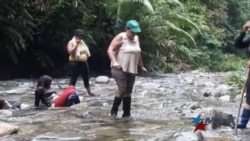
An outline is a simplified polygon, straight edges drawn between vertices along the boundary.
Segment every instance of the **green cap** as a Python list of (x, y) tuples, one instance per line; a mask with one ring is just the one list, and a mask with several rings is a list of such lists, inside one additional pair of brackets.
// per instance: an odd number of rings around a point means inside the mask
[(128, 22), (127, 20), (126, 27), (126, 28), (130, 30), (135, 33), (140, 33), (141, 31), (139, 24), (136, 20), (129, 20)]

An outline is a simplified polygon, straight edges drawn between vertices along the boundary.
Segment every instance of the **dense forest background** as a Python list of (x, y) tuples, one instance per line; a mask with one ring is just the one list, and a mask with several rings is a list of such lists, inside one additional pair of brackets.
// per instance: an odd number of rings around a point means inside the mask
[(90, 69), (92, 74), (106, 74), (109, 70), (109, 60), (106, 51), (112, 38), (118, 33), (124, 30), (125, 22), (130, 19), (135, 19), (139, 21), (142, 29), (140, 36), (141, 47), (143, 51), (143, 59), (146, 66), (150, 71), (177, 72), (198, 69), (204, 71), (233, 71), (245, 64), (245, 54), (244, 50), (236, 49), (233, 45), (242, 25), (246, 20), (250, 19), (250, 2), (247, 0), (236, 1), (234, 0), (131, 0), (0, 0), (0, 34), (1, 40), (0, 44), (1, 48), (0, 55), (0, 79), (25, 78), (36, 77), (45, 73), (57, 77), (68, 76), (68, 56), (66, 50), (66, 44), (72, 38), (74, 29), (78, 28), (82, 28), (86, 34), (84, 38), (90, 49), (92, 56), (89, 60)]

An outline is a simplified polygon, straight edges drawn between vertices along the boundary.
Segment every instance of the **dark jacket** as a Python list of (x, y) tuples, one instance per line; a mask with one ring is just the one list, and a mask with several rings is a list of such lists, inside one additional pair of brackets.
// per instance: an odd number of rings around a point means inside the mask
[(246, 32), (241, 32), (241, 33), (237, 38), (235, 42), (235, 45), (237, 48), (246, 49), (247, 58), (248, 57), (250, 57), (250, 36), (246, 36)]
[(57, 92), (53, 91), (48, 90), (50, 89), (41, 88), (43, 87), (38, 87), (35, 91), (35, 102), (34, 104), (35, 106), (39, 106), (40, 102), (40, 101), (45, 105), (49, 107), (50, 107), (53, 101), (53, 99), (52, 94)]

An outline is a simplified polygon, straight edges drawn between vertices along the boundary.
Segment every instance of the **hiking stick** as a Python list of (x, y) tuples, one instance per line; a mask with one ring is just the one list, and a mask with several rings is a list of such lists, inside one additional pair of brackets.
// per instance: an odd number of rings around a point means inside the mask
[(249, 75), (250, 72), (249, 69), (248, 67), (247, 76), (244, 83), (242, 92), (241, 93), (241, 99), (239, 108), (236, 122), (235, 127), (235, 134), (237, 134), (237, 127), (239, 119), (241, 107), (242, 105), (244, 94), (246, 90), (246, 85)]

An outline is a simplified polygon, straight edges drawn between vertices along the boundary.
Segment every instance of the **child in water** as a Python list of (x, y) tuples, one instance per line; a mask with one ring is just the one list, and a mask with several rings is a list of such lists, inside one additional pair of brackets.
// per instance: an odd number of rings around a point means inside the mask
[(81, 103), (80, 102), (79, 97), (76, 93), (74, 86), (69, 86), (59, 95), (57, 95), (55, 91), (51, 90), (51, 85), (52, 79), (51, 77), (47, 75), (44, 75), (40, 77), (37, 83), (37, 87), (35, 91), (35, 106), (38, 107), (40, 103), (40, 101), (45, 105), (48, 107), (69, 107), (75, 104)]
[(35, 92), (35, 101), (34, 105), (37, 107), (39, 106), (40, 102), (41, 101), (45, 106), (49, 107), (51, 106), (53, 102), (53, 98), (56, 96), (52, 94), (56, 94), (56, 92), (51, 90), (51, 85), (52, 79), (51, 77), (47, 75), (42, 75), (44, 76), (41, 76), (38, 80)]

